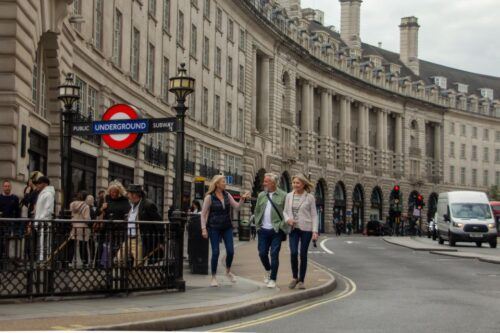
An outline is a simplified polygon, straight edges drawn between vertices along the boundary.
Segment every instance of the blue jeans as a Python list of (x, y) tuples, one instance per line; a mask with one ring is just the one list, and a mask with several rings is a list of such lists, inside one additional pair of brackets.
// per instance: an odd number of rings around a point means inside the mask
[[(296, 279), (300, 282), (304, 282), (305, 277), (307, 268), (307, 260), (308, 250), (312, 237), (312, 232), (308, 231), (303, 231), (299, 229), (294, 229), (290, 234), (289, 239), (289, 243), (291, 255), (291, 263), (293, 278)], [(299, 248), (299, 242), (300, 244), (300, 276), (299, 273), (299, 266), (298, 262)]]
[(212, 228), (208, 228), (208, 233), (210, 241), (212, 253), (211, 262), (211, 269), (212, 275), (216, 275), (220, 251), (219, 246), (221, 239), (223, 239), (226, 250), (226, 268), (230, 270), (232, 263), (234, 255), (233, 233), (232, 228), (229, 228), (221, 230)]
[[(259, 256), (264, 267), (266, 271), (271, 271), (270, 279), (276, 281), (279, 264), (279, 254), (281, 247), (282, 237), (283, 231), (280, 230), (278, 233), (273, 229), (265, 229), (261, 228), (258, 232), (258, 248)], [(269, 250), (271, 254), (271, 262), (269, 259)]]

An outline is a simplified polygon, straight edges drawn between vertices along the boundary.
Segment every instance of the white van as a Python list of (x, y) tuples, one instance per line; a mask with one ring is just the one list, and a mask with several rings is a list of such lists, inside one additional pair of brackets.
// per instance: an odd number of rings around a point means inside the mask
[(456, 242), (475, 242), (478, 247), (482, 246), (482, 242), (488, 242), (491, 248), (496, 248), (497, 244), (497, 232), (493, 214), (486, 194), (482, 192), (466, 191), (455, 191), (439, 194), (436, 216), (437, 222), (439, 244), (443, 244), (446, 239), (450, 246), (455, 246)]

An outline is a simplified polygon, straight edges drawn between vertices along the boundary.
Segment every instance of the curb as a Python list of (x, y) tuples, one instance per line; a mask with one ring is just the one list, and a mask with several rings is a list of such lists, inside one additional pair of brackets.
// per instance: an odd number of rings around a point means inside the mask
[[(430, 253), (438, 255), (453, 257), (457, 258), (470, 259), (475, 259), (481, 262), (483, 262), (495, 264), (500, 264), (500, 259), (490, 259), (487, 257), (482, 256), (474, 253), (467, 253), (471, 255), (464, 255), (466, 252), (464, 254), (460, 254), (460, 252), (449, 253), (445, 253), (441, 251), (431, 251)], [(449, 251), (447, 252), (451, 252), (453, 251)]]
[(138, 322), (134, 322), (121, 324), (87, 328), (86, 330), (95, 331), (93, 330), (132, 331), (138, 331), (142, 330), (153, 331), (176, 331), (190, 328), (210, 325), (226, 321), (237, 319), (255, 314), (264, 311), (287, 305), (326, 294), (336, 289), (337, 282), (334, 276), (329, 272), (320, 267), (331, 279), (326, 283), (316, 287), (295, 293), (273, 297), (255, 301), (250, 303), (211, 312), (206, 312), (175, 317)]
[(441, 249), (442, 248), (428, 247), (420, 247), (416, 248), (409, 245), (406, 245), (396, 241), (392, 241), (387, 239), (384, 237), (383, 239), (386, 243), (403, 247), (416, 251), (428, 251), (432, 253), (433, 252), (458, 252), (458, 250), (456, 249), (449, 249), (445, 248)]

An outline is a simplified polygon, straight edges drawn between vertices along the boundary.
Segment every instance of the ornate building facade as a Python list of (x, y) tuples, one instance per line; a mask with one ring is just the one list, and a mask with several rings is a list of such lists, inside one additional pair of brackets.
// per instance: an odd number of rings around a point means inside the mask
[[(60, 190), (60, 103), (57, 99), (57, 86), (63, 82), (66, 73), (74, 73), (83, 94), (78, 106), (78, 119), (98, 119), (108, 107), (120, 102), (133, 105), (146, 117), (173, 116), (174, 96), (168, 93), (168, 80), (181, 62), (186, 62), (190, 76), (196, 77), (196, 91), (189, 99), (190, 112), (187, 122), (185, 201), (193, 198), (195, 176), (208, 178), (219, 173), (233, 176), (232, 191), (257, 190), (264, 171), (282, 174), (282, 187), (290, 191), (290, 176), (301, 171), (316, 183), (317, 203), (323, 230), (330, 232), (334, 215), (343, 218), (351, 213), (357, 231), (371, 218), (384, 219), (388, 215), (390, 191), (396, 182), (402, 187), (404, 210), (413, 210), (415, 194), (420, 192), (428, 203), (423, 213), (431, 217), (438, 192), (455, 189), (475, 189), (485, 191), (492, 185), (500, 185), (500, 102), (494, 98), (500, 95), (500, 78), (471, 73), (420, 60), (418, 56), (418, 20), (414, 17), (402, 18), (400, 26), (401, 49), (399, 54), (361, 42), (360, 32), (361, 0), (341, 0), (340, 31), (323, 25), (323, 13), (318, 10), (301, 8), (299, 0), (117, 0), (113, 1), (95, 0), (0, 1), (2, 54), (0, 82), (0, 172), (2, 177), (13, 180), (19, 193), (32, 170), (43, 170)], [(174, 175), (175, 137), (169, 134), (144, 135), (140, 145), (126, 151), (112, 151), (97, 137), (73, 137), (73, 190), (86, 189), (93, 193), (106, 187), (111, 179), (144, 184), (149, 196), (166, 210), (171, 205)]]

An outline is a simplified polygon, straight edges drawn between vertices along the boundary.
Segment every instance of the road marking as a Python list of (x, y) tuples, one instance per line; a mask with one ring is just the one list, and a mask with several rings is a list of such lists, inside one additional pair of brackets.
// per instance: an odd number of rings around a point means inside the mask
[(325, 239), (321, 241), (320, 246), (325, 252), (330, 254), (334, 254), (334, 252), (330, 250), (325, 246), (325, 243), (328, 239), (329, 241), (329, 238), (325, 238)]
[(260, 325), (269, 322), (276, 320), (285, 318), (302, 312), (307, 311), (322, 305), (332, 302), (337, 301), (350, 296), (356, 292), (357, 288), (356, 284), (352, 280), (345, 276), (329, 268), (317, 263), (312, 264), (316, 265), (337, 275), (344, 279), (347, 285), (346, 289), (337, 295), (333, 297), (321, 300), (314, 301), (298, 307), (287, 310), (282, 311), (277, 313), (263, 318), (252, 320), (245, 322), (221, 328), (211, 330), (211, 332), (226, 332), (233, 331), (252, 326)]

